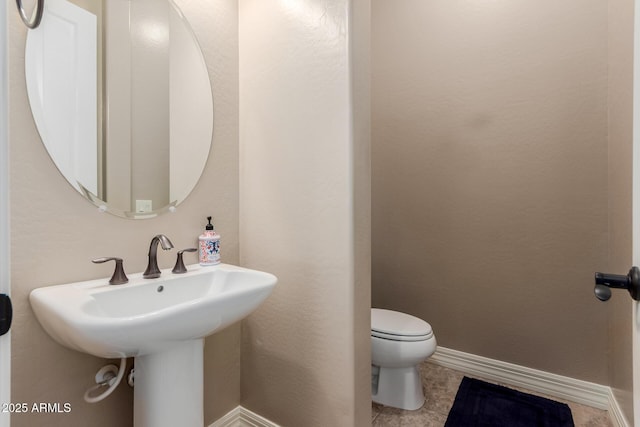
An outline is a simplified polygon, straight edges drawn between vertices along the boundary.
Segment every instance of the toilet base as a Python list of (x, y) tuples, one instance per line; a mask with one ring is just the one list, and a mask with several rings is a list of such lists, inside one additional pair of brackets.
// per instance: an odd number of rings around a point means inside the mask
[(408, 410), (416, 410), (420, 408), (424, 405), (425, 399), (422, 387), (421, 377), (416, 365), (408, 368), (394, 368), (374, 367), (379, 369), (377, 385), (377, 392), (371, 395), (373, 402), (387, 406)]

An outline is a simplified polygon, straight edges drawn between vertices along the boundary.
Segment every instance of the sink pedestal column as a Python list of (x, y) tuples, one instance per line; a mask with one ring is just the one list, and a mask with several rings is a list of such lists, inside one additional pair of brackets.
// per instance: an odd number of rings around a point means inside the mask
[(174, 347), (164, 351), (135, 358), (134, 417), (134, 427), (200, 427), (204, 426), (203, 405), (203, 355), (204, 339), (198, 339), (179, 343)]

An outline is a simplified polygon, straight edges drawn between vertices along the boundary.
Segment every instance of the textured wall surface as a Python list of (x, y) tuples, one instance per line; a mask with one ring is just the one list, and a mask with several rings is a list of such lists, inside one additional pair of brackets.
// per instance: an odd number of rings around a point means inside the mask
[(354, 292), (353, 296), (354, 312), (354, 347), (355, 351), (354, 392), (354, 426), (370, 425), (371, 411), (371, 340), (370, 336), (371, 318), (370, 314), (371, 298), (371, 77), (371, 0), (352, 0), (350, 20), (351, 77), (353, 118), (353, 191), (354, 257)]
[[(75, 192), (58, 172), (41, 143), (29, 109), (24, 80), (24, 49), (26, 29), (15, 12), (10, 14), (10, 78), (11, 212), (12, 290), (15, 309), (12, 333), (12, 398), (14, 402), (70, 402), (73, 410), (68, 414), (17, 414), (12, 417), (12, 426), (86, 426), (89, 419), (95, 427), (127, 426), (132, 424), (132, 391), (124, 384), (110, 397), (98, 404), (86, 404), (82, 399), (85, 390), (92, 385), (95, 371), (107, 361), (69, 350), (55, 343), (40, 327), (28, 303), (28, 294), (33, 288), (62, 283), (110, 276), (112, 266), (91, 264), (90, 259), (103, 256), (124, 257), (126, 272), (139, 272), (145, 268), (150, 239), (159, 232), (170, 237), (177, 249), (193, 246), (206, 223), (206, 215), (213, 215), (223, 243), (223, 261), (238, 263), (238, 63), (237, 2), (176, 1), (190, 22), (201, 45), (211, 78), (214, 98), (214, 130), (212, 151), (202, 178), (189, 198), (172, 214), (149, 220), (133, 221), (99, 213), (95, 207)], [(209, 424), (237, 405), (240, 400), (240, 325), (236, 324), (206, 340), (205, 353), (205, 422)], [(174, 251), (158, 254), (161, 268), (171, 267), (176, 259)], [(198, 261), (194, 255), (189, 264)]]
[[(241, 165), (240, 240), (242, 265), (273, 272), (280, 280), (270, 298), (242, 324), (242, 405), (281, 425), (294, 426), (370, 426), (370, 352), (368, 259), (368, 163), (365, 156), (355, 163), (353, 153), (368, 156), (368, 89), (366, 83), (351, 87), (351, 61), (361, 61), (358, 68), (366, 73), (366, 39), (351, 40), (351, 22), (366, 32), (368, 5), (360, 3), (351, 8), (350, 1), (332, 0), (323, 2), (242, 0), (240, 4), (240, 81)], [(354, 205), (354, 187), (361, 190)], [(355, 125), (352, 121), (355, 116), (364, 121)], [(350, 57), (351, 47), (360, 52)], [(357, 23), (350, 20), (357, 11)]]
[(598, 0), (463, 2), (443, 0), (372, 1), (373, 191), (373, 264), (372, 305), (409, 312), (430, 322), (442, 346), (607, 385), (608, 309), (593, 297), (593, 272), (607, 268), (608, 205), (607, 192), (607, 3)]

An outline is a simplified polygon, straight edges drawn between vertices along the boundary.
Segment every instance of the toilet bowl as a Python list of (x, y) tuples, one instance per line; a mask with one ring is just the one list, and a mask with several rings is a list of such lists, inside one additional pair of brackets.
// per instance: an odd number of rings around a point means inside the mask
[(377, 308), (371, 308), (372, 373), (372, 401), (387, 406), (410, 410), (420, 409), (425, 401), (418, 365), (434, 353), (437, 347), (436, 340), (430, 325), (423, 320), (405, 313)]

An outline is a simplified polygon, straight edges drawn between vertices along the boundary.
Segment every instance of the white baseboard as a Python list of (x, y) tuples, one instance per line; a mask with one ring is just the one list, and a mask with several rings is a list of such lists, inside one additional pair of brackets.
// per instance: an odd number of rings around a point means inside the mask
[(630, 427), (616, 400), (610, 387), (525, 367), (501, 361), (446, 348), (438, 347), (437, 351), (428, 361), (435, 364), (454, 369), (461, 372), (491, 381), (525, 388), (531, 391), (601, 409), (607, 410), (615, 427)]
[[(518, 387), (522, 387), (531, 391), (557, 398), (607, 410), (614, 427), (631, 427), (624, 415), (610, 387), (513, 364), (442, 347), (438, 347), (436, 353), (429, 358), (427, 362), (450, 368), (469, 375), (491, 381)], [(278, 425), (257, 414), (242, 407), (238, 406), (223, 417), (213, 423), (208, 427), (279, 427)]]
[(626, 418), (615, 397), (611, 388), (607, 387), (609, 389), (608, 398), (609, 405), (607, 409), (612, 422), (615, 427), (631, 427), (631, 425)]
[(255, 413), (246, 409), (241, 406), (238, 406), (224, 416), (213, 423), (208, 427), (279, 427), (278, 425)]

